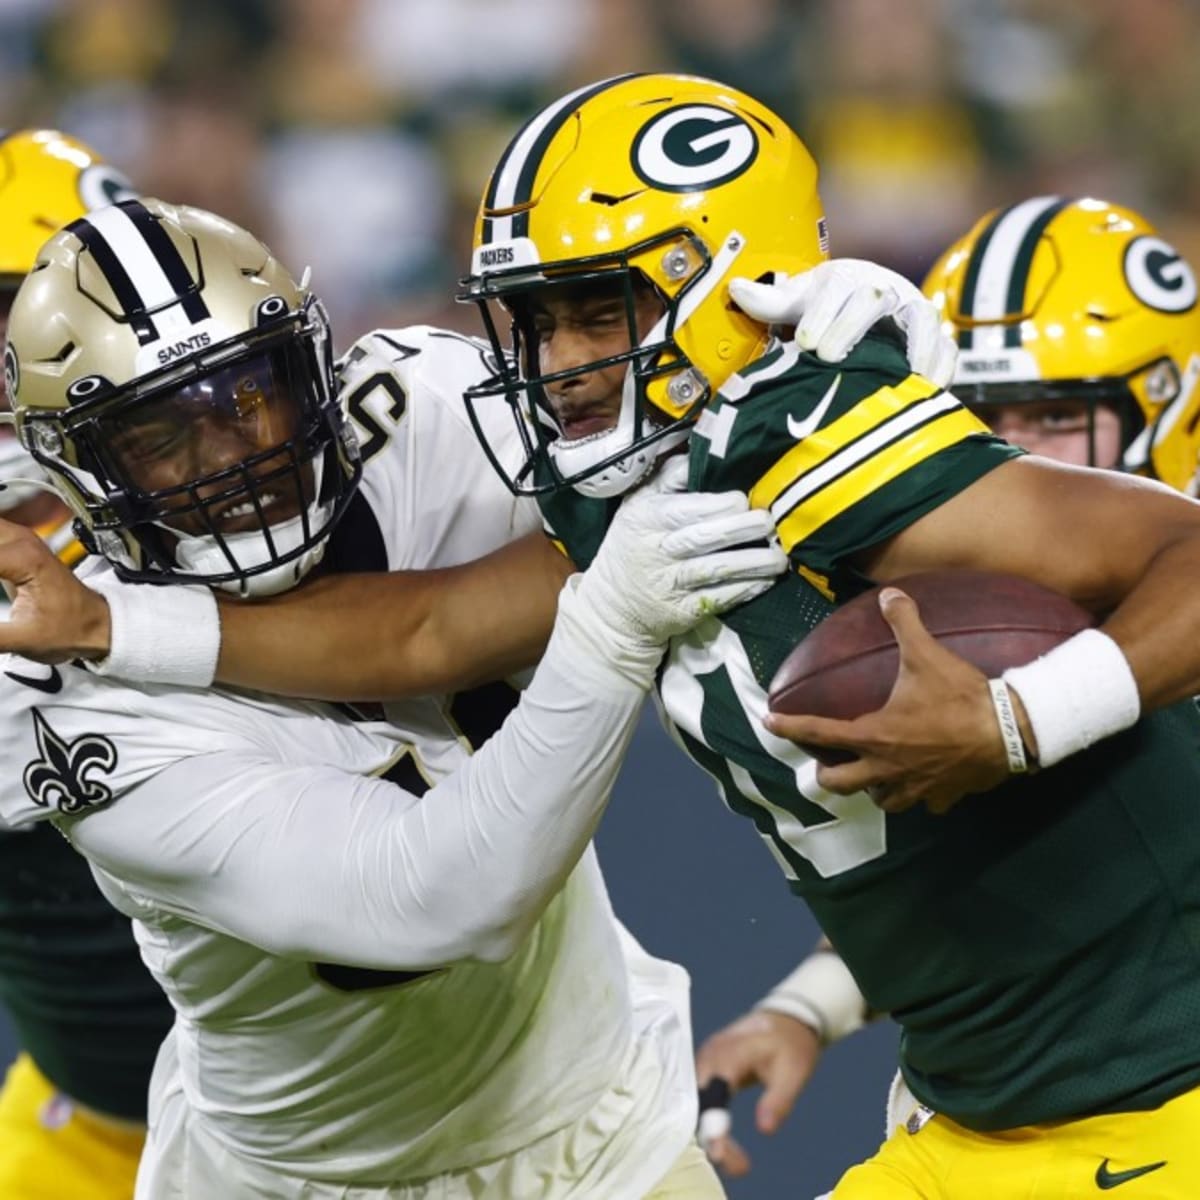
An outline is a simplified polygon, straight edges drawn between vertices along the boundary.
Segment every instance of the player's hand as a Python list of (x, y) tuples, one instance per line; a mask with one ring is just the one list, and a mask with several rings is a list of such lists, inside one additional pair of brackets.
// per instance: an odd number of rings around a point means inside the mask
[(107, 653), (109, 636), (109, 610), (105, 599), (81, 583), (32, 530), (0, 519), (0, 573), (12, 602), (8, 621), (0, 622), (0, 652), (11, 652), (39, 662), (58, 663), (79, 658), (101, 658)]
[(765, 724), (773, 733), (807, 745), (845, 749), (858, 756), (851, 762), (817, 768), (817, 781), (823, 788), (842, 795), (867, 790), (885, 812), (899, 813), (923, 801), (932, 812), (944, 813), (964, 795), (986, 791), (1009, 778), (1007, 757), (984, 673), (937, 642), (922, 624), (915, 601), (894, 587), (881, 589), (880, 608), (899, 644), (899, 673), (885, 707), (850, 721), (769, 713)]
[(730, 296), (747, 315), (768, 324), (795, 326), (795, 338), (800, 347), (829, 362), (840, 362), (879, 320), (890, 316), (906, 335), (910, 369), (945, 388), (952, 380), (958, 352), (955, 340), (943, 333), (940, 314), (913, 283), (895, 272), (862, 259), (833, 259), (795, 276), (777, 275), (774, 283), (766, 284), (739, 277), (730, 281)]
[[(758, 1083), (764, 1090), (756, 1105), (755, 1120), (759, 1132), (773, 1135), (791, 1112), (797, 1098), (810, 1079), (822, 1051), (817, 1033), (807, 1024), (788, 1015), (757, 1009), (710, 1036), (701, 1046), (696, 1057), (697, 1080), (702, 1089), (714, 1079), (724, 1079), (734, 1092)], [(735, 1178), (749, 1173), (752, 1163), (747, 1153), (729, 1132), (702, 1139), (709, 1160), (723, 1173)]]
[(773, 519), (766, 510), (751, 509), (743, 492), (691, 493), (680, 490), (686, 485), (687, 462), (677, 457), (662, 468), (654, 484), (635, 491), (622, 503), (597, 555), (579, 583), (578, 594), (614, 634), (658, 647), (702, 619), (743, 603), (768, 589), (787, 567), (787, 559), (774, 537)]

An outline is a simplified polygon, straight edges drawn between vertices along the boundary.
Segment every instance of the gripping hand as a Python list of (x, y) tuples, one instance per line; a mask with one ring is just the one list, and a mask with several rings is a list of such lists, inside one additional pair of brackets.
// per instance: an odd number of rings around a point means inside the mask
[(777, 275), (774, 283), (761, 283), (738, 277), (730, 281), (730, 296), (746, 314), (763, 323), (794, 326), (797, 345), (828, 362), (841, 362), (878, 321), (889, 316), (906, 335), (910, 369), (945, 388), (952, 381), (958, 350), (954, 340), (942, 332), (939, 312), (914, 284), (894, 271), (864, 260), (834, 259), (794, 276)]

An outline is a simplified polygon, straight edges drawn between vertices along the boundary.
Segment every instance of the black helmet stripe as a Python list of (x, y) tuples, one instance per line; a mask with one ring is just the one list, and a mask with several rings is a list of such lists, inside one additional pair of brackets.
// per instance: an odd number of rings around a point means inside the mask
[[(977, 323), (997, 322), (1023, 311), (1025, 290), (1035, 247), (1048, 224), (1071, 200), (1055, 196), (1043, 196), (1022, 201), (999, 212), (978, 238), (966, 268), (959, 309), (961, 316)], [(960, 330), (958, 341), (961, 348), (970, 350), (974, 345), (973, 329)], [(1006, 334), (1006, 345), (1020, 345), (1020, 329), (1014, 325)]]
[[(636, 77), (637, 73), (626, 73), (577, 89), (546, 107), (524, 124), (506, 148), (493, 173), (485, 197), (485, 210), (506, 209), (526, 203), (532, 198), (533, 186), (544, 155), (552, 139), (584, 102), (626, 80)], [(505, 241), (528, 235), (528, 213), (519, 213), (509, 217), (484, 218), (481, 242)]]
[(194, 278), (175, 244), (167, 234), (160, 223), (141, 202), (135, 199), (129, 199), (120, 203), (144, 238), (161, 266), (177, 296), (181, 297), (185, 314), (193, 323), (208, 319), (211, 315)]
[(65, 227), (82, 242), (111, 288), (118, 304), (128, 320), (141, 346), (159, 339), (159, 334), (137, 289), (118, 256), (99, 229), (86, 217), (82, 217)]
[(170, 318), (156, 323), (151, 314), (166, 314), (175, 304), (180, 306), (189, 324), (209, 318), (210, 314), (181, 255), (140, 200), (130, 200), (114, 206), (96, 210), (68, 226), (90, 252), (142, 345), (163, 337), (158, 324), (176, 325)]

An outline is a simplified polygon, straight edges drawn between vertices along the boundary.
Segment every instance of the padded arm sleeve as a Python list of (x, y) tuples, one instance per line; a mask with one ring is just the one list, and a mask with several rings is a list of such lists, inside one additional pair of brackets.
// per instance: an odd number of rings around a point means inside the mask
[(211, 754), (173, 765), (101, 810), (71, 823), (68, 834), (89, 859), (122, 882), (130, 897), (282, 955), (385, 969), (424, 969), (463, 959), (499, 960), (511, 954), (568, 876), (592, 837), (626, 748), (645, 690), (590, 661), (573, 632), (560, 624), (540, 667), (505, 726), (465, 766), (418, 799), (384, 780), (354, 776), (331, 767), (290, 767), (252, 752)]

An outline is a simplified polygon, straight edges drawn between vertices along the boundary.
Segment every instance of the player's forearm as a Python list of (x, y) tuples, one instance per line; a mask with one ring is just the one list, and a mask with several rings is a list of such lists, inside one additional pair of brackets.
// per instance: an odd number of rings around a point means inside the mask
[(1186, 529), (1155, 554), (1136, 586), (1100, 627), (1119, 644), (1135, 676), (1144, 711), (1200, 694), (1200, 590), (1193, 586), (1180, 587), (1181, 581), (1200, 580), (1200, 528)]
[(419, 799), (380, 779), (320, 766), (289, 766), (262, 755), (254, 744), (178, 763), (72, 826), (71, 836), (85, 853), (118, 878), (135, 881), (138, 894), (177, 915), (281, 955), (379, 969), (426, 969), (466, 959), (499, 960), (514, 952), (582, 857), (602, 812), (654, 671), (648, 662), (641, 680), (607, 667), (587, 640), (561, 629), (514, 713), (477, 755)]
[(555, 598), (570, 567), (538, 534), (473, 563), (442, 570), (328, 577), (264, 603), (229, 601), (221, 603), (221, 646), (216, 678), (221, 682), (280, 694), (340, 700), (380, 700), (446, 692), (504, 677), (538, 661), (553, 622)]
[(421, 879), (408, 885), (418, 899), (414, 912), (438, 914), (439, 936), (453, 928), (453, 939), (439, 952), (457, 958), (501, 960), (516, 950), (573, 871), (595, 832), (629, 743), (645, 691), (627, 682), (599, 681), (581, 662), (579, 650), (557, 636), (513, 715), (461, 772), (433, 789), (408, 816), (408, 827), (402, 834), (406, 856)]

